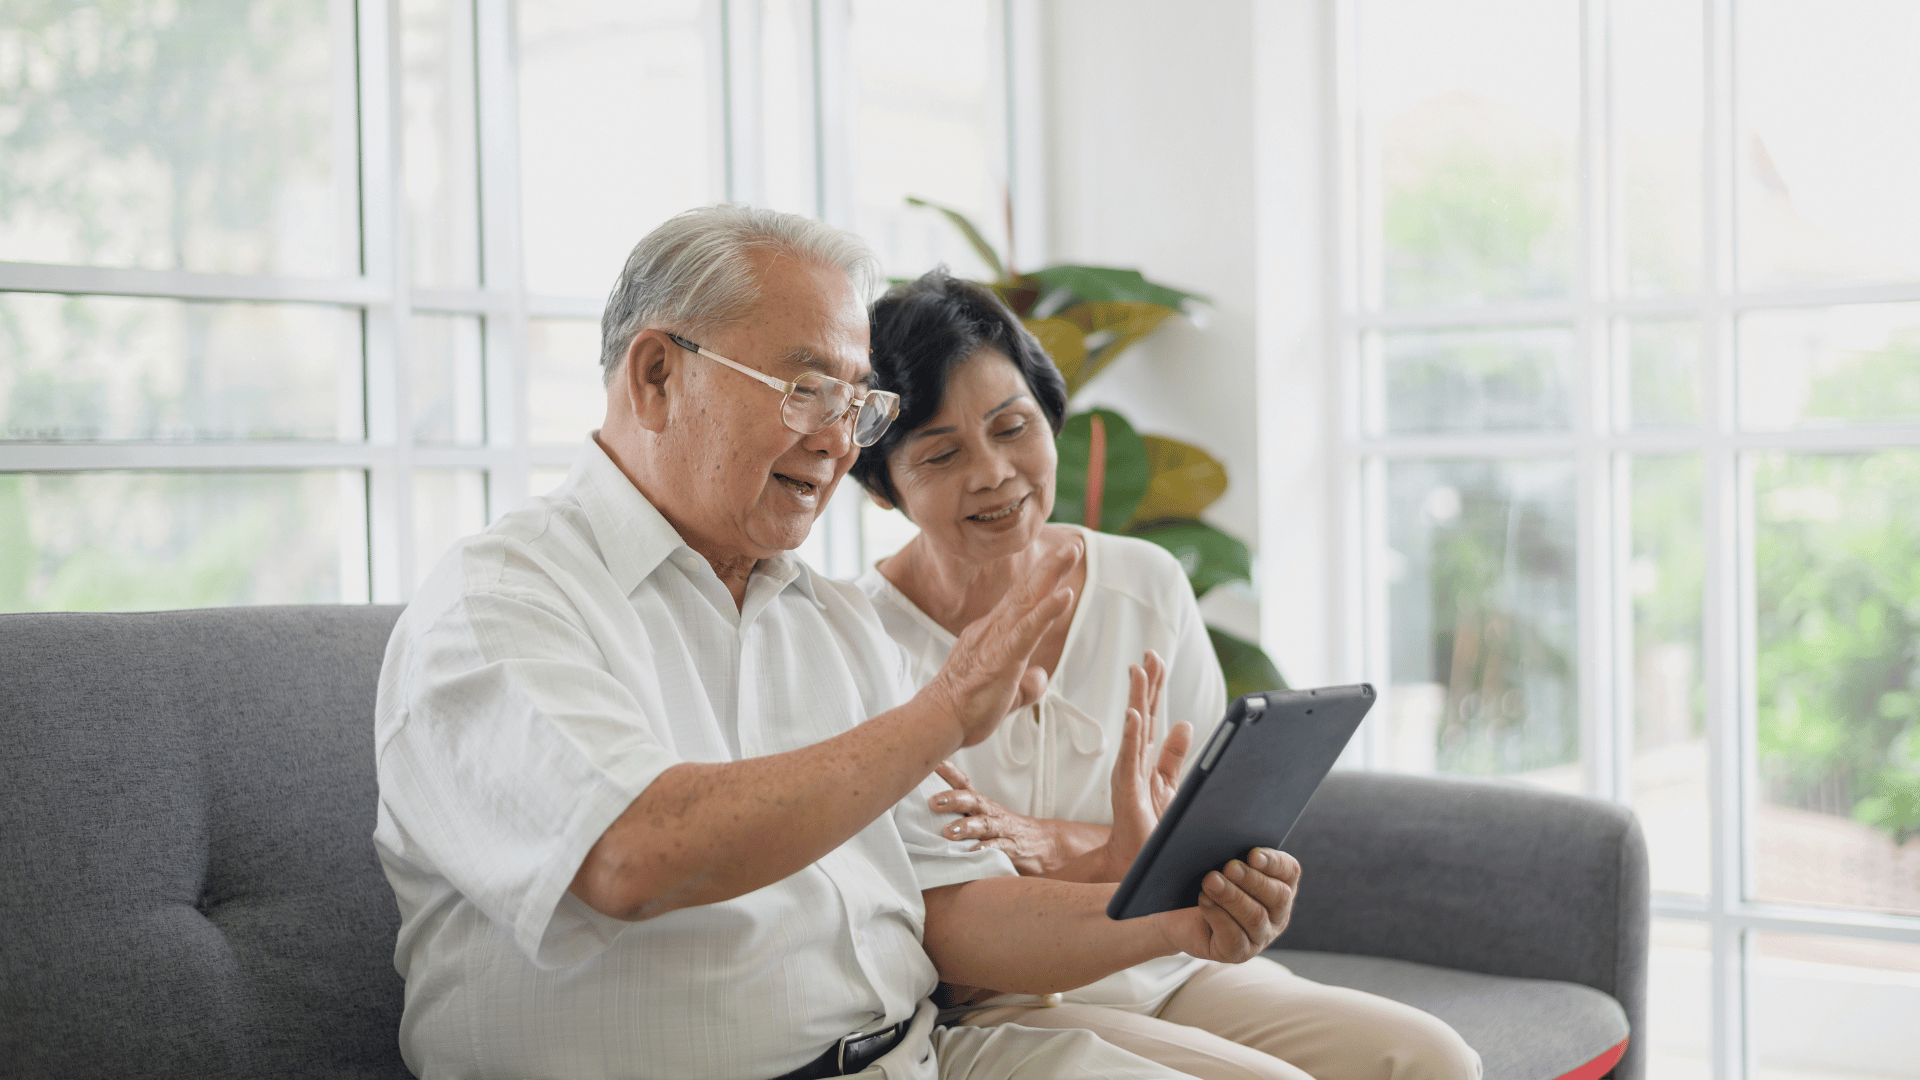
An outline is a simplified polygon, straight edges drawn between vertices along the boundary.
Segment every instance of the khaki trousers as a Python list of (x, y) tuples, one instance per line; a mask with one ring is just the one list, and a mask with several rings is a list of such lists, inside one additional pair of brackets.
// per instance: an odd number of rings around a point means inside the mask
[(1239, 965), (1212, 963), (1198, 971), (1151, 1016), (1117, 1007), (1079, 1005), (1002, 1007), (973, 1013), (957, 1023), (985, 1027), (1009, 1023), (1032, 1027), (1088, 1029), (1107, 1042), (1201, 1080), (1480, 1080), (1481, 1059), (1449, 1025), (1422, 1011), (1377, 995), (1311, 982), (1263, 956)]
[(934, 1028), (937, 1011), (930, 1001), (922, 1001), (901, 1043), (856, 1076), (861, 1080), (1049, 1080), (1075, 1078), (1110, 1080), (1183, 1080), (1175, 1070), (1115, 1047), (1086, 1030), (1036, 1029), (1009, 1023), (994, 1027)]

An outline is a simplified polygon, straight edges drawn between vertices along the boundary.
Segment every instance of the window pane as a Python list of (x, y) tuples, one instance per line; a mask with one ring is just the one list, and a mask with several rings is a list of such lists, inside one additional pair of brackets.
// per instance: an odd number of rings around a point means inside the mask
[(1390, 463), (1387, 473), (1391, 679), (1396, 700), (1389, 714), (1397, 726), (1391, 741), (1417, 757), (1395, 763), (1400, 769), (1524, 776), (1550, 786), (1578, 791), (1577, 631), (1575, 577), (1575, 471), (1570, 461), (1410, 462)]
[(1576, 336), (1571, 328), (1547, 327), (1504, 330), (1455, 330), (1387, 333), (1381, 340), (1385, 430), (1391, 434), (1564, 430), (1570, 427)]
[(0, 473), (0, 611), (151, 610), (251, 604), (366, 602), (367, 591), (364, 473), (344, 469), (296, 472), (167, 473), (157, 472)]
[(818, 214), (814, 135), (811, 36), (806, 28), (812, 19), (812, 6), (804, 0), (760, 0), (760, 111), (764, 206), (815, 218)]
[(0, 188), (0, 259), (219, 272), (327, 275), (359, 272), (357, 122), (351, 45), (336, 51), (336, 28), (351, 34), (352, 6), (320, 0), (247, 0), (219, 4), (132, 0), (112, 5), (89, 3), (13, 5), (0, 30), (0, 82), (9, 88), (0, 109), (0, 159), (7, 162)]
[(1920, 475), (1920, 450), (1852, 455), (1761, 454), (1755, 464), (1758, 751), (1762, 802), (1757, 819), (1758, 894), (1761, 899), (1920, 914), (1920, 654)]
[(1809, 935), (1755, 932), (1748, 969), (1750, 1064), (1755, 1080), (1824, 1080), (1913, 1077), (1920, 1058), (1920, 993), (1920, 945)]
[(1920, 7), (1907, 0), (1840, 0), (1815, 5), (1792, 0), (1742, 0), (1735, 24), (1738, 35), (1739, 114), (1743, 124), (1740, 148), (1739, 241), (1742, 286), (1761, 289), (1843, 281), (1920, 279), (1920, 204), (1912, 195), (1920, 186), (1920, 107), (1916, 106), (1915, 78), (1920, 68)]
[(1630, 463), (1632, 542), (1627, 583), (1632, 595), (1633, 640), (1631, 654), (1634, 720), (1633, 802), (1648, 841), (1653, 890), (1705, 896), (1710, 862), (1708, 850), (1707, 749), (1705, 738), (1702, 630), (1704, 567), (1701, 464), (1698, 455), (1637, 457)]
[(989, 47), (990, 5), (984, 0), (953, 0), (938, 4), (904, 4), (889, 0), (853, 0), (852, 47), (858, 94), (854, 174), (856, 186), (855, 231), (871, 242), (891, 276), (915, 276), (944, 261), (961, 277), (992, 277), (986, 265), (943, 215), (906, 205), (905, 197), (914, 196), (962, 210), (1005, 257), (1005, 181), (1000, 126), (991, 114), (989, 79), (999, 78)]
[(414, 440), (424, 443), (476, 445), (484, 441), (481, 319), (469, 316), (415, 315), (410, 322), (408, 344), (409, 392), (414, 419)]
[(1920, 304), (1906, 303), (1762, 311), (1745, 315), (1740, 322), (1739, 396), (1742, 425), (1750, 429), (1779, 429), (1920, 421)]
[(862, 551), (866, 565), (870, 567), (898, 552), (920, 532), (919, 528), (897, 510), (883, 510), (862, 492), (860, 516)]
[(1695, 320), (1626, 321), (1618, 325), (1624, 336), (1627, 365), (1628, 400), (1624, 404), (1621, 426), (1636, 430), (1659, 430), (1698, 426), (1702, 419), (1701, 397), (1703, 376), (1701, 327)]
[(421, 284), (451, 286), (476, 284), (479, 279), (478, 197), (473, 8), (471, 0), (404, 0), (402, 14), (405, 186), (410, 214), (413, 279)]
[(521, 0), (519, 6), (520, 130), (523, 231), (527, 287), (536, 293), (605, 297), (635, 242), (673, 213), (716, 201), (722, 194), (708, 132), (718, 129), (716, 104), (709, 102), (708, 50), (702, 30), (700, 0), (658, 0), (642, 5), (619, 0)]
[(1651, 923), (1646, 1012), (1647, 1030), (1644, 1039), (1647, 1056), (1646, 1075), (1653, 1080), (1708, 1080), (1712, 1075), (1708, 1060), (1711, 999), (1711, 968), (1709, 960), (1709, 931), (1706, 923), (1674, 919), (1654, 918)]
[(41, 294), (0, 294), (0, 414), (6, 439), (91, 440), (360, 439), (363, 431), (361, 321), (358, 310), (314, 305), (249, 304)]
[(598, 322), (578, 319), (531, 319), (528, 326), (528, 389), (529, 441), (536, 443), (575, 443), (600, 426), (606, 412), (605, 390), (600, 377), (600, 334)]
[(412, 501), (414, 524), (414, 570), (416, 587), (422, 581), (457, 539), (482, 531), (487, 525), (487, 474), (481, 470), (428, 470), (414, 471)]
[(1577, 136), (1579, 128), (1578, 4), (1570, 0), (1478, 0), (1465, 4), (1436, 4), (1418, 0), (1364, 0), (1360, 9), (1359, 62), (1363, 119), (1363, 235), (1368, 236), (1370, 288), (1388, 307), (1568, 296), (1575, 269)]
[(1699, 0), (1612, 0), (1613, 35), (1609, 44), (1614, 73), (1612, 108), (1621, 191), (1616, 206), (1621, 217), (1614, 231), (1622, 240), (1621, 259), (1625, 290), (1635, 294), (1687, 293), (1699, 289), (1702, 234), (1703, 17)]
[(558, 468), (534, 468), (529, 470), (529, 490), (532, 496), (545, 496), (561, 485), (569, 474), (569, 470)]

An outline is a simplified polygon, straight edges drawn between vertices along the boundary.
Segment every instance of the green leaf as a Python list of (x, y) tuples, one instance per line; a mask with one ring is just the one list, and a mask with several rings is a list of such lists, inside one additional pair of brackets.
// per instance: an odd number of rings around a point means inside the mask
[(1051, 521), (1085, 525), (1091, 417), (1096, 413), (1102, 418), (1106, 438), (1105, 477), (1099, 531), (1120, 532), (1146, 492), (1150, 474), (1145, 443), (1126, 420), (1110, 410), (1101, 409), (1069, 416), (1057, 441), (1056, 497)]
[(1196, 597), (1204, 596), (1214, 586), (1232, 581), (1249, 581), (1251, 572), (1250, 554), (1245, 544), (1216, 528), (1195, 519), (1150, 524), (1132, 529), (1131, 534), (1158, 544), (1174, 555), (1186, 573)]
[(1271, 660), (1257, 645), (1209, 626), (1207, 632), (1225, 676), (1229, 698), (1236, 698), (1245, 694), (1288, 689), (1287, 683)]
[(912, 196), (906, 196), (906, 202), (910, 205), (937, 210), (959, 229), (977, 253), (993, 272), (997, 282), (1007, 278), (1007, 272), (999, 255), (969, 219), (957, 210)]
[(1147, 281), (1138, 270), (1062, 264), (1035, 271), (1027, 276), (1037, 280), (1050, 292), (1064, 291), (1081, 301), (1107, 301), (1140, 302), (1180, 309), (1189, 301), (1207, 302), (1205, 297)]

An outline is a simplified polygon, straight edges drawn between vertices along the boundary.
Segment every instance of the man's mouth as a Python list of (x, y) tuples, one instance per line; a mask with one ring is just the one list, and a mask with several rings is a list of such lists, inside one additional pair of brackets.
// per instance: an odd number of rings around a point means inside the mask
[(812, 482), (800, 479), (779, 473), (773, 473), (774, 479), (789, 490), (802, 497), (810, 497), (816, 492), (818, 485)]
[(970, 515), (968, 520), (984, 523), (990, 523), (1002, 520), (1018, 512), (1030, 496), (1022, 496), (1021, 498), (997, 510)]

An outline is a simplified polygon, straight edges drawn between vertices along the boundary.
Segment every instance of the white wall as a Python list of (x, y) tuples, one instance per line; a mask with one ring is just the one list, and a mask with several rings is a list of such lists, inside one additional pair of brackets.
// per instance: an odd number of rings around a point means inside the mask
[[(1038, 6), (1043, 58), (1048, 260), (1136, 267), (1152, 279), (1208, 296), (1214, 301), (1202, 324), (1174, 323), (1118, 360), (1076, 399), (1076, 407), (1109, 406), (1143, 430), (1189, 441), (1217, 456), (1229, 469), (1230, 489), (1205, 518), (1255, 547), (1266, 619), (1249, 593), (1209, 596), (1208, 616), (1219, 625), (1261, 638), (1290, 681), (1321, 682), (1327, 668), (1322, 530), (1326, 468), (1317, 341), (1297, 315), (1319, 311), (1318, 301), (1302, 294), (1276, 305), (1260, 281), (1276, 276), (1265, 251), (1311, 225), (1290, 219), (1268, 224), (1262, 210), (1263, 171), (1298, 169), (1305, 162), (1257, 159), (1256, 126), (1297, 115), (1316, 125), (1315, 103), (1298, 95), (1316, 85), (1314, 42), (1294, 41), (1287, 53), (1310, 61), (1304, 74), (1290, 61), (1276, 82), (1270, 55), (1255, 63), (1258, 38), (1313, 33), (1314, 0), (1257, 3), (1247, 0), (1056, 0)], [(1256, 374), (1263, 365), (1278, 396), (1305, 394), (1286, 434), (1267, 433), (1264, 464)], [(1293, 245), (1278, 283), (1298, 293), (1318, 269), (1314, 254)], [(1275, 514), (1276, 498), (1261, 499), (1263, 466), (1276, 477), (1288, 511)], [(1259, 145), (1259, 154), (1288, 153), (1295, 141), (1282, 137)], [(1281, 193), (1301, 206), (1298, 185)]]

